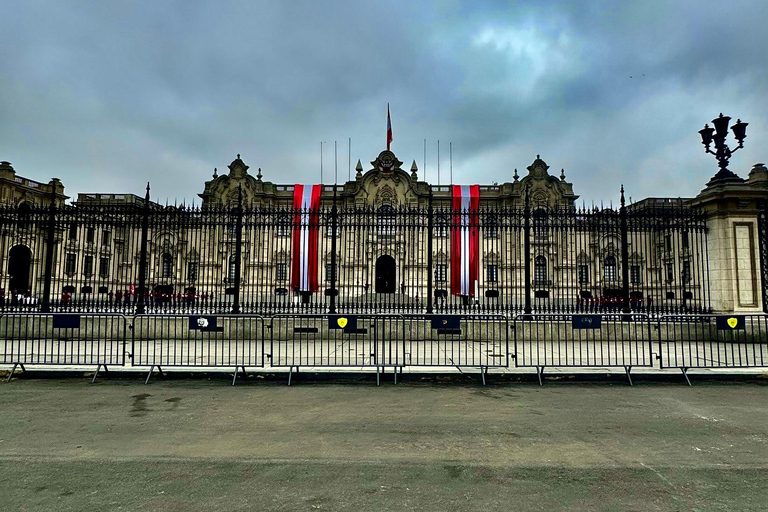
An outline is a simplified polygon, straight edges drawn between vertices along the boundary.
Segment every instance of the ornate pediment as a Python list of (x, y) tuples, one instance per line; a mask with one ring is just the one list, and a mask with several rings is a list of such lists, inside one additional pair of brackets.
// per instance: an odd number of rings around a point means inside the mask
[(397, 159), (393, 152), (386, 150), (380, 153), (376, 160), (371, 162), (373, 169), (385, 174), (391, 174), (396, 170), (402, 170), (401, 168), (402, 162)]

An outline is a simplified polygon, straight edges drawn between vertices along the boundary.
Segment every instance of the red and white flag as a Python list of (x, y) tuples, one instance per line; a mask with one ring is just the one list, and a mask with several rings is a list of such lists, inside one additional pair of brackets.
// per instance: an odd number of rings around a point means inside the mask
[(318, 223), (320, 199), (322, 185), (306, 185), (296, 184), (294, 190), (294, 197), (293, 206), (294, 212), (292, 242), (292, 254), (291, 285), (292, 289), (304, 292), (317, 292), (319, 288), (318, 283), (318, 238), (319, 228)]
[(478, 227), (479, 185), (452, 185), (453, 209), (451, 251), (451, 294), (456, 295), (475, 296), (475, 284), (478, 280), (479, 262), (479, 232)]
[(393, 133), (392, 129), (390, 113), (389, 105), (388, 103), (387, 125), (387, 150), (390, 150), (390, 146), (392, 141), (393, 141)]

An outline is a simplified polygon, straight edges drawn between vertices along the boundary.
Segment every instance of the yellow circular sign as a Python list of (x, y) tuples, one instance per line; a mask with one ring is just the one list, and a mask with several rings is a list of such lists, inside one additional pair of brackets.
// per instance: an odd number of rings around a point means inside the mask
[(348, 321), (347, 318), (343, 317), (341, 317), (337, 319), (337, 323), (339, 327), (343, 328), (347, 325)]

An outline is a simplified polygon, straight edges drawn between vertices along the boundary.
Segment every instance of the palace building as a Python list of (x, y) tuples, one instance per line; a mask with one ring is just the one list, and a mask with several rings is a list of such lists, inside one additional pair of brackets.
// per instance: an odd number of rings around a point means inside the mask
[[(768, 170), (758, 163), (744, 182), (708, 186), (696, 199), (649, 198), (618, 208), (578, 209), (573, 186), (562, 171), (556, 176), (538, 155), (521, 177), (517, 171), (503, 184), (433, 185), (419, 179), (416, 161), (406, 170), (393, 152), (384, 150), (365, 169), (358, 160), (354, 180), (339, 185), (279, 184), (266, 180), (260, 169), (254, 177), (239, 154), (225, 172), (204, 183), (201, 208), (162, 206), (135, 195), (80, 193), (73, 205), (65, 205), (64, 187), (55, 179), (46, 185), (18, 177), (8, 162), (0, 163), (0, 200), (3, 204), (0, 232), (0, 285), (6, 297), (28, 293), (30, 305), (42, 301), (46, 285), (47, 243), (53, 239), (48, 302), (60, 308), (83, 304), (91, 308), (130, 304), (141, 299), (154, 306), (226, 309), (235, 305), (242, 311), (271, 313), (298, 308), (416, 312), (432, 307), (437, 310), (470, 309), (480, 312), (607, 310), (628, 306), (642, 312), (731, 310), (761, 311), (765, 302), (765, 201), (768, 197)], [(49, 209), (52, 195), (56, 197), (52, 222)]]

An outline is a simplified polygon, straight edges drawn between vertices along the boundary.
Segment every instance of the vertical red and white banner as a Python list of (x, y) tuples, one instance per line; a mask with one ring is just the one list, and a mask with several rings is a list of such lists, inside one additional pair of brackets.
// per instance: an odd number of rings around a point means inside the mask
[(475, 285), (478, 279), (479, 269), (479, 231), (478, 227), (479, 185), (452, 185), (453, 213), (451, 243), (451, 294), (456, 295), (475, 296)]
[(304, 292), (315, 292), (319, 291), (318, 280), (318, 260), (319, 210), (322, 185), (307, 185), (295, 184), (293, 206), (294, 212), (292, 242), (292, 254), (291, 285), (292, 289)]

